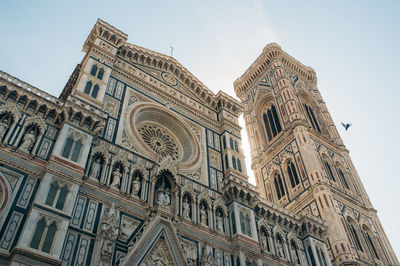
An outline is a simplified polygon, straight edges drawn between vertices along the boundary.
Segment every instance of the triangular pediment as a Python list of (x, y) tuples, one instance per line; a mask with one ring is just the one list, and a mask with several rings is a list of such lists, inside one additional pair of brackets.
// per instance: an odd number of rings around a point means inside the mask
[(171, 223), (157, 216), (147, 227), (140, 238), (132, 247), (128, 252), (122, 265), (187, 265), (186, 260), (182, 251), (179, 241)]

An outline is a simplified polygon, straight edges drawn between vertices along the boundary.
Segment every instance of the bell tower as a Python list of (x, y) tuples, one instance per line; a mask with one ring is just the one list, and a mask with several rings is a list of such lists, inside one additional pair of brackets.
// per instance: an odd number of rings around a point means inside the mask
[[(378, 265), (398, 265), (399, 262), (389, 242), (353, 164), (335, 126), (317, 87), (317, 78), (313, 69), (304, 65), (282, 50), (278, 44), (267, 44), (262, 53), (244, 74), (234, 82), (235, 92), (243, 104), (244, 109), (243, 113), (250, 144), (252, 164), (260, 194), (267, 199), (295, 213), (305, 212), (321, 218), (327, 223), (329, 232), (326, 245), (333, 265), (363, 264)], [(318, 254), (308, 254), (315, 258), (315, 265), (324, 265)]]

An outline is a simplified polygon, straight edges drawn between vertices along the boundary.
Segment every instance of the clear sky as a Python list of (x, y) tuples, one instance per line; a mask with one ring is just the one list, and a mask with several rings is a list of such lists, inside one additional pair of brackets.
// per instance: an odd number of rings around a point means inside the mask
[[(318, 86), (360, 176), (396, 253), (400, 256), (399, 198), (395, 197), (400, 187), (399, 155), (400, 145), (398, 140), (400, 105), (397, 101), (400, 95), (400, 90), (397, 81), (400, 76), (400, 54), (398, 49), (400, 41), (400, 1), (169, 1), (2, 1), (0, 21), (1, 29), (0, 52), (0, 69), (54, 95), (58, 96), (77, 63), (82, 59), (82, 45), (98, 17), (106, 21), (129, 35), (127, 41), (161, 53), (170, 54), (170, 46), (174, 46), (174, 57), (214, 92), (222, 90), (233, 96), (233, 81), (241, 75), (257, 57), (267, 43), (276, 42), (287, 52), (303, 63), (314, 68), (318, 78)], [(341, 121), (354, 124), (346, 133), (340, 125)], [(248, 170), (250, 160), (248, 150), (246, 150)], [(247, 137), (243, 129), (242, 134), (245, 141)], [(248, 146), (244, 141), (244, 149)]]

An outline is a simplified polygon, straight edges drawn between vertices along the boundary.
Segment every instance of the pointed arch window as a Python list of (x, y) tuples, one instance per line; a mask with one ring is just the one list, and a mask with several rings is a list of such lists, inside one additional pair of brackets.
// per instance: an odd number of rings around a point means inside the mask
[(236, 152), (239, 152), (238, 143), (235, 139), (234, 144), (234, 148)]
[(104, 69), (102, 68), (100, 68), (98, 72), (97, 77), (99, 80), (102, 80), (104, 73)]
[(293, 163), (294, 162), (289, 162), (287, 166), (287, 170), (289, 177), (292, 188), (293, 188), (299, 184), (300, 182), (295, 166)]
[(57, 182), (53, 182), (50, 186), (50, 188), (46, 199), (45, 204), (60, 210), (63, 210), (69, 191), (68, 187), (66, 185), (62, 186)]
[(226, 153), (225, 158), (225, 169), (228, 169), (229, 167), (228, 155)]
[(51, 249), (53, 245), (54, 240), (57, 230), (57, 226), (56, 222), (50, 222), (52, 221), (47, 222), (45, 218), (42, 217), (37, 224), (36, 228), (30, 243), (30, 247), (34, 249), (40, 250), (47, 253), (51, 253)]
[(227, 137), (223, 136), (223, 147), (225, 150), (227, 146), (226, 142), (226, 138)]
[(237, 167), (238, 171), (242, 172), (242, 168), (240, 159), (237, 159)]
[(90, 81), (89, 80), (86, 84), (86, 85), (84, 89), (84, 93), (91, 96), (91, 97), (96, 98), (97, 98), (97, 97), (99, 90), (99, 85), (95, 84), (93, 87), (93, 83)]
[(237, 169), (236, 164), (236, 159), (233, 155), (232, 158), (232, 165), (235, 170)]
[(350, 234), (352, 237), (354, 243), (357, 249), (363, 252), (363, 250), (360, 239), (359, 238), (357, 231), (351, 222), (348, 226), (349, 228)]
[(62, 153), (62, 157), (66, 158), (72, 160), (70, 161), (78, 162), (79, 156), (80, 156), (83, 144), (83, 137), (79, 134), (76, 132), (74, 132), (67, 137)]
[(274, 105), (272, 105), (263, 116), (264, 124), (266, 129), (268, 140), (269, 141), (271, 141), (277, 134), (281, 132), (282, 128), (279, 119), (276, 109)]
[(233, 151), (234, 149), (234, 143), (232, 138), (231, 137), (229, 141), (230, 143), (230, 147)]
[(304, 105), (305, 109), (309, 120), (311, 124), (314, 129), (321, 133), (321, 130), (318, 122), (314, 114), (314, 113), (313, 109), (309, 106), (305, 104)]
[(251, 221), (250, 214), (246, 211), (242, 209), (240, 212), (240, 218), (241, 230), (242, 234), (246, 235), (250, 237), (252, 237), (251, 226)]
[(329, 163), (328, 163), (325, 159), (324, 164), (326, 168), (326, 170), (330, 179), (335, 182), (336, 182), (336, 180), (333, 173), (332, 169)]
[(368, 232), (364, 232), (364, 235), (370, 248), (374, 252), (371, 252), (376, 259), (377, 257), (378, 261), (380, 258), (379, 256), (376, 248), (369, 233)]
[(97, 76), (96, 75), (98, 69), (98, 67), (95, 63), (92, 67), (90, 74), (93, 76)]
[(274, 183), (277, 195), (278, 200), (280, 200), (285, 194), (285, 192), (282, 179), (280, 175), (277, 173), (274, 178)]
[(346, 179), (346, 177), (343, 172), (339, 167), (337, 170), (339, 177), (341, 181), (341, 182), (346, 189), (350, 189), (350, 188)]
[(96, 83), (96, 85), (94, 85), (91, 95), (93, 98), (97, 98), (98, 93), (99, 89), (99, 87)]

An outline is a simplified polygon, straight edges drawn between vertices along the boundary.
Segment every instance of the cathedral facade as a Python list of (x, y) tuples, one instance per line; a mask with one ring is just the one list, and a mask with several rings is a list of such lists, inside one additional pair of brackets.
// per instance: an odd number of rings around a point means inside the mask
[[(9, 265), (213, 265), (236, 266), (243, 265), (400, 265), (383, 230), (348, 154), (332, 121), (316, 86), (316, 76), (312, 69), (301, 64), (274, 44), (267, 45), (260, 56), (233, 85), (240, 102), (223, 92), (213, 93), (177, 61), (171, 57), (128, 43), (126, 34), (99, 19), (83, 45), (84, 57), (75, 69), (59, 97), (53, 96), (0, 70), (0, 264)], [(250, 140), (252, 167), (256, 177), (257, 186), (249, 184), (242, 147), (238, 117), (243, 113)]]

